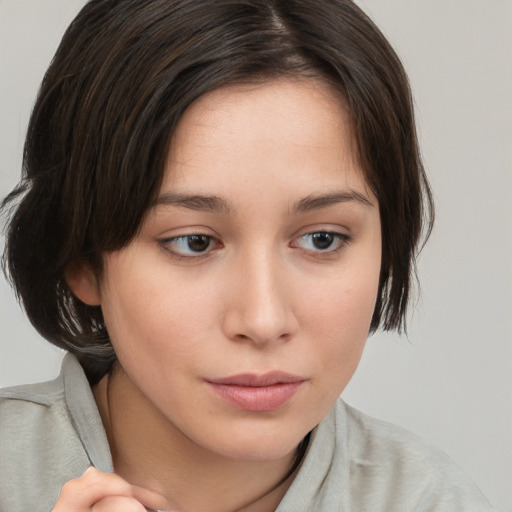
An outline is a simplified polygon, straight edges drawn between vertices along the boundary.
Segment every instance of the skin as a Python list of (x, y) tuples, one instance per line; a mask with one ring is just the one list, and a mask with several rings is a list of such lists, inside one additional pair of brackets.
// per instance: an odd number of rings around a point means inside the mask
[[(87, 304), (100, 304), (119, 362), (111, 373), (100, 382), (94, 391), (110, 443), (116, 473), (127, 482), (161, 494), (173, 510), (201, 512), (232, 511), (260, 512), (275, 510), (295, 476), (288, 476), (300, 441), (322, 420), (352, 377), (364, 347), (377, 295), (381, 256), (381, 229), (377, 200), (368, 188), (354, 153), (351, 129), (343, 98), (322, 81), (311, 79), (280, 79), (260, 84), (226, 87), (201, 97), (184, 114), (173, 137), (159, 201), (149, 211), (137, 236), (125, 249), (104, 255), (105, 269), (100, 283), (86, 266), (72, 272), (67, 279), (75, 294)], [(283, 405), (271, 411), (248, 411), (228, 404), (207, 382), (243, 373), (260, 374), (277, 370), (301, 377), (296, 393)]]

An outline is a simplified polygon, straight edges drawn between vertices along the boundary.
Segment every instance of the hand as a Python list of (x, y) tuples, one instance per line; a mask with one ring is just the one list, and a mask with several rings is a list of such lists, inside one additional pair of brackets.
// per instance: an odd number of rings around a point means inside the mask
[(68, 481), (62, 488), (58, 501), (52, 512), (142, 512), (149, 510), (161, 510), (168, 509), (168, 503), (165, 497), (143, 488), (131, 485), (119, 476), (112, 473), (103, 473), (90, 466), (85, 472), (82, 477)]

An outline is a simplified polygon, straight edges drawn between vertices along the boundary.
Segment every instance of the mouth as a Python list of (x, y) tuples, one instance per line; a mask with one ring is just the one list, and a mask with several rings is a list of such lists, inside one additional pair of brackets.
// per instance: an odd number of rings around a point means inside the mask
[(255, 412), (273, 411), (285, 405), (298, 391), (306, 379), (301, 377), (281, 372), (273, 372), (261, 375), (251, 374), (242, 374), (220, 379), (207, 380), (210, 387), (222, 400), (239, 409)]

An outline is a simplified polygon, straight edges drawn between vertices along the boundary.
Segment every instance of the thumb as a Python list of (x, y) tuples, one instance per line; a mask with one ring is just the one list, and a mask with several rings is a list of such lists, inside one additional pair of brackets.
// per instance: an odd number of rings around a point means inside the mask
[(146, 507), (149, 512), (177, 512), (175, 508), (174, 510), (166, 497), (160, 494), (142, 487), (132, 485), (132, 489), (133, 497)]

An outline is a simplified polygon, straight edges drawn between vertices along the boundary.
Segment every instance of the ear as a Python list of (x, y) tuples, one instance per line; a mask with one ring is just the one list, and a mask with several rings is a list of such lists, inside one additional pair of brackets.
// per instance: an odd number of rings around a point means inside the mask
[(97, 306), (101, 304), (101, 301), (97, 279), (95, 274), (90, 266), (84, 263), (76, 262), (69, 265), (65, 273), (65, 278), (69, 287), (75, 296), (84, 303), (91, 306)]

